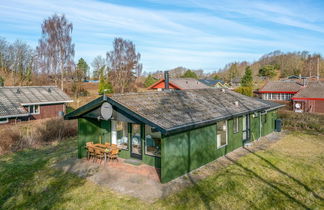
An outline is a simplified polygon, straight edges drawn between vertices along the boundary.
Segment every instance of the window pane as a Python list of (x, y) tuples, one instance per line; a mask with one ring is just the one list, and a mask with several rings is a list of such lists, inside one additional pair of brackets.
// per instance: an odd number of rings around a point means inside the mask
[(134, 153), (140, 155), (142, 154), (141, 149), (142, 151), (141, 144), (141, 128), (140, 124), (132, 124), (132, 153)]
[(233, 125), (234, 123), (233, 127), (234, 133), (237, 133), (239, 130), (239, 118), (234, 118), (233, 121)]
[(8, 118), (1, 118), (0, 121), (0, 125), (1, 123), (5, 123), (9, 122)]
[(126, 122), (120, 121), (116, 121), (112, 120), (112, 143), (115, 144), (115, 143), (122, 149), (128, 149), (128, 123)]
[(217, 146), (218, 148), (227, 144), (227, 125), (226, 121), (221, 121), (216, 124), (217, 132)]
[(29, 111), (30, 113), (34, 113), (34, 106), (29, 106)]
[(152, 128), (149, 126), (145, 125), (145, 152), (146, 154), (160, 157), (161, 149), (161, 133), (157, 131), (152, 131)]
[(244, 115), (242, 119), (242, 128), (244, 132), (246, 129), (246, 116)]
[(35, 113), (39, 113), (39, 106), (37, 105), (36, 104), (34, 109)]

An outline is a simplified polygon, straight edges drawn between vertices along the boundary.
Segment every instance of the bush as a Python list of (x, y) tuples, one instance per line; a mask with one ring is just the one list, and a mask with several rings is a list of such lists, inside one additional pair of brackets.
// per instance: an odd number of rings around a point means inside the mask
[(282, 110), (278, 112), (279, 116), (283, 121), (283, 128), (289, 130), (302, 130), (316, 132), (320, 133), (324, 133), (324, 115), (308, 113), (297, 113), (290, 111), (282, 111)]
[(147, 88), (153, 84), (158, 81), (158, 80), (154, 78), (150, 75), (147, 75), (149, 76), (145, 79), (144, 83), (144, 87)]
[(19, 123), (15, 125), (8, 125), (0, 128), (1, 143), (0, 146), (0, 154), (8, 152), (13, 152), (21, 150), (27, 148), (33, 148), (56, 141), (60, 141), (70, 137), (76, 136), (77, 132), (77, 125), (76, 121), (65, 121), (61, 118), (54, 118), (52, 119), (41, 120), (35, 121), (25, 122)]
[(242, 94), (248, 96), (252, 97), (253, 95), (253, 91), (252, 87), (241, 87), (243, 86), (236, 88), (234, 91)]

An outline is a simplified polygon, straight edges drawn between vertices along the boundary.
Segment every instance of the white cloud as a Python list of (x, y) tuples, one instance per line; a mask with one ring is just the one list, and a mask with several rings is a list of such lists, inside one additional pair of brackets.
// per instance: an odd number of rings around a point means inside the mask
[[(27, 1), (23, 0), (14, 0), (10, 1), (1, 1), (0, 6), (1, 15), (0, 24), (0, 34), (13, 40), (17, 38), (24, 39), (35, 45), (40, 35), (41, 30), (40, 26), (43, 20), (54, 13), (64, 14), (74, 24), (73, 39), (76, 45), (76, 59), (83, 56), (89, 63), (96, 56), (100, 54), (104, 56), (106, 51), (111, 50), (113, 38), (119, 36), (133, 41), (142, 55), (144, 70), (160, 69), (164, 66), (187, 66), (193, 68), (217, 69), (229, 61), (237, 60), (254, 60), (262, 54), (276, 49), (287, 50), (296, 50), (310, 47), (316, 49), (313, 39), (322, 39), (308, 31), (324, 32), (320, 24), (313, 23), (321, 19), (311, 15), (305, 18), (303, 13), (296, 13), (296, 7), (288, 7), (284, 4), (254, 1), (216, 1), (212, 3), (208, 1), (153, 1), (157, 4), (171, 3), (184, 9), (179, 10), (169, 9), (155, 9), (140, 7), (123, 6), (105, 2), (86, 0), (70, 0), (66, 1), (42, 0)], [(307, 31), (300, 34), (286, 26), (300, 28)], [(270, 27), (269, 22), (284, 26), (283, 28)], [(308, 7), (304, 9), (307, 13), (311, 11)]]

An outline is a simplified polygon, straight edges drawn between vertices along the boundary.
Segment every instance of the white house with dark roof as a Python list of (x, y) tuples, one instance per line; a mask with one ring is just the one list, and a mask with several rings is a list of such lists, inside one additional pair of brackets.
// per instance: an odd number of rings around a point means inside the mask
[(53, 86), (9, 86), (5, 87), (0, 87), (0, 124), (4, 124), (22, 121), (55, 117), (61, 115), (65, 112), (66, 107), (66, 103), (73, 102), (68, 95), (58, 88)]

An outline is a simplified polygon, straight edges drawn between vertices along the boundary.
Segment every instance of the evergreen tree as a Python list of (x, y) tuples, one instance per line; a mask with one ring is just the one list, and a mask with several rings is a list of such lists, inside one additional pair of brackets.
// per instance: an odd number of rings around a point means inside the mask
[(113, 90), (111, 83), (107, 80), (105, 78), (103, 74), (103, 72), (101, 72), (99, 84), (99, 89), (98, 91), (100, 95), (101, 93), (101, 95), (105, 93), (111, 93), (113, 92), (112, 88)]
[(79, 80), (82, 79), (86, 78), (88, 76), (89, 66), (83, 58), (80, 58), (77, 64), (77, 70), (78, 72), (79, 70), (78, 75), (81, 77), (83, 78), (78, 78)]
[(182, 75), (182, 78), (191, 78), (198, 79), (198, 76), (197, 75), (194, 71), (188, 70)]
[(156, 82), (158, 81), (158, 80), (152, 77), (150, 73), (146, 79), (145, 79), (144, 83), (144, 87), (146, 87), (146, 88), (150, 86)]
[[(259, 71), (259, 76), (262, 76), (271, 78), (275, 76), (276, 74), (275, 70), (276, 70), (274, 65), (266, 65), (262, 67)], [(297, 75), (300, 73), (296, 74)]]
[(213, 77), (214, 80), (220, 80), (221, 79), (219, 75), (217, 74), (216, 73)]
[(241, 82), (241, 86), (244, 87), (251, 87), (252, 89), (253, 85), (253, 79), (252, 70), (249, 66), (247, 67), (246, 67), (244, 76), (242, 77)]

